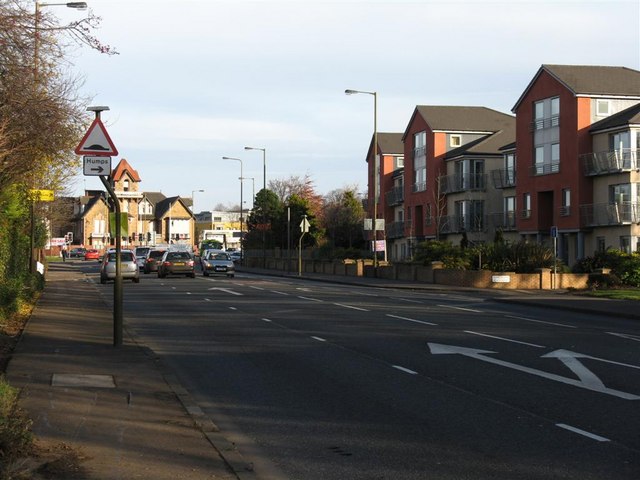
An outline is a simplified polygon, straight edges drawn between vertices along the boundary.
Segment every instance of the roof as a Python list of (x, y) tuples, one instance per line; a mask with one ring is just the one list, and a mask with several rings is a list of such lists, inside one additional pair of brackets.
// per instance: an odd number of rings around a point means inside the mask
[(123, 158), (118, 164), (112, 172), (111, 176), (114, 181), (118, 181), (122, 178), (125, 173), (128, 173), (132, 180), (139, 182), (141, 181), (138, 172), (131, 167), (127, 160)]
[(180, 202), (183, 206), (186, 212), (188, 212), (191, 217), (194, 217), (191, 211), (185, 204), (183, 200), (180, 196), (175, 196), (173, 197), (169, 197), (162, 200), (156, 204), (155, 213), (155, 217), (158, 219), (165, 217), (170, 210), (172, 205), (177, 202)]
[(86, 203), (82, 212), (79, 216), (81, 218), (85, 217), (93, 208), (97, 203), (101, 202), (106, 205), (108, 204), (102, 195), (97, 195), (92, 197), (82, 197), (83, 199), (87, 199)]
[(167, 198), (163, 193), (159, 192), (143, 192), (143, 197), (147, 199), (151, 204), (156, 205)]
[(433, 106), (417, 105), (415, 110), (402, 138), (405, 138), (409, 127), (418, 113), (422, 117), (432, 130), (437, 131), (460, 132), (485, 132), (490, 133), (509, 128), (515, 124), (515, 117), (509, 114), (503, 113), (486, 107), (478, 106)]
[(512, 112), (516, 110), (523, 99), (542, 73), (546, 72), (562, 84), (575, 95), (592, 96), (625, 96), (640, 97), (640, 72), (626, 67), (616, 66), (574, 65), (557, 65), (543, 64), (522, 94), (512, 109)]
[(402, 133), (377, 132), (377, 137), (379, 148), (382, 154), (396, 154), (400, 155), (404, 154), (404, 148), (402, 140)]
[(495, 155), (503, 155), (502, 149), (506, 143), (511, 142), (515, 139), (515, 123), (508, 127), (497, 132), (488, 135), (460, 147), (450, 151), (445, 155), (445, 159), (449, 159), (462, 156)]
[(640, 103), (635, 105), (610, 116), (592, 124), (590, 132), (612, 129), (613, 128), (627, 126), (631, 124), (640, 124)]

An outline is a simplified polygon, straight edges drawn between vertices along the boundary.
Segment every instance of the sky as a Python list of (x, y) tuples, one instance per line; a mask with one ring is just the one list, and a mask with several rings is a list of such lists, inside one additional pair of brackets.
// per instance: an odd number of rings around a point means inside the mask
[[(120, 54), (111, 57), (83, 47), (70, 51), (70, 75), (82, 77), (80, 94), (89, 98), (89, 104), (110, 106), (101, 118), (120, 155), (112, 159), (113, 167), (123, 157), (140, 173), (142, 191), (160, 191), (168, 196), (195, 197), (195, 212), (240, 204), (240, 166), (244, 180), (244, 208), (251, 208), (254, 188), (257, 194), (264, 182), (262, 151), (245, 151), (245, 145), (266, 149), (266, 181), (309, 176), (320, 194), (355, 186), (360, 193), (366, 191), (366, 155), (373, 131), (373, 95), (344, 95), (345, 88), (377, 93), (379, 132), (404, 132), (416, 105), (474, 105), (509, 112), (542, 64), (603, 65), (626, 66), (640, 71), (640, 0), (416, 0), (412, 1), (340, 0), (294, 1), (240, 0), (87, 0), (90, 9), (103, 20), (96, 34), (103, 43), (113, 46)], [(84, 176), (80, 168), (74, 188), (76, 196), (85, 189), (103, 189), (98, 177)], [(60, 7), (50, 7), (63, 24), (87, 13)], [(221, 159), (225, 156), (240, 158), (242, 162)]]

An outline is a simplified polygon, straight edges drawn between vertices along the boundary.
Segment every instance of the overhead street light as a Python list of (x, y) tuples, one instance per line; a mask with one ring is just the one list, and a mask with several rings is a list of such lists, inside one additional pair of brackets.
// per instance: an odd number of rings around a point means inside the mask
[(243, 219), (243, 163), (241, 159), (235, 157), (231, 157), (223, 156), (221, 159), (226, 160), (238, 161), (240, 164), (240, 178), (239, 176), (240, 184), (240, 235), (241, 233), (240, 242), (240, 248), (241, 254), (240, 261), (242, 265), (243, 249), (242, 247), (243, 229), (244, 224)]
[(374, 116), (373, 123), (374, 121), (373, 144), (374, 171), (373, 206), (373, 236), (374, 240), (373, 244), (374, 258), (374, 269), (378, 266), (377, 249), (377, 232), (376, 228), (377, 212), (379, 176), (377, 129), (377, 92), (363, 91), (359, 90), (345, 89), (345, 95), (364, 94), (372, 95), (374, 99)]
[(247, 150), (257, 150), (262, 151), (263, 157), (263, 189), (266, 190), (266, 148), (255, 147), (245, 146), (244, 149)]

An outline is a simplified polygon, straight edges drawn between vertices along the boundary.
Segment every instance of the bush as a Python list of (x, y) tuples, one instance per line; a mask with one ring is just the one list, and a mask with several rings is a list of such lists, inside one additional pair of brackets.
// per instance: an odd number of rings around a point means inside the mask
[(577, 273), (592, 273), (601, 268), (607, 268), (611, 269), (610, 280), (605, 280), (606, 275), (601, 276), (599, 284), (603, 286), (616, 286), (623, 285), (635, 287), (640, 287), (640, 254), (636, 253), (626, 253), (617, 249), (608, 249), (602, 252), (597, 252), (591, 257), (587, 257), (581, 260), (574, 266), (573, 271)]
[(4, 377), (0, 377), (0, 478), (7, 478), (7, 472), (11, 470), (16, 461), (20, 458), (28, 455), (33, 445), (33, 437), (30, 430), (32, 423), (18, 405), (18, 390), (11, 386), (5, 381)]

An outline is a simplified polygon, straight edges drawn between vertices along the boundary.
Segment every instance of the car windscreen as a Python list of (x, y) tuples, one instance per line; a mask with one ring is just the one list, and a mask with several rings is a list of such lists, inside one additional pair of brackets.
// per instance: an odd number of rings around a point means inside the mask
[[(121, 262), (132, 262), (134, 261), (133, 254), (130, 252), (121, 252), (121, 256), (120, 258)], [(116, 260), (116, 253), (114, 252), (110, 252), (109, 254), (108, 261), (111, 262), (115, 262)]]
[(209, 257), (210, 260), (230, 260), (228, 254), (224, 253), (212, 253)]
[(167, 255), (167, 260), (190, 260), (191, 258), (192, 257), (188, 254), (190, 253), (182, 252), (169, 252)]
[(136, 248), (135, 253), (136, 257), (142, 257), (146, 256), (150, 249), (148, 248), (144, 248), (144, 247), (142, 248)]
[(165, 251), (163, 250), (153, 250), (148, 254), (149, 258), (155, 259), (159, 259), (164, 255)]

